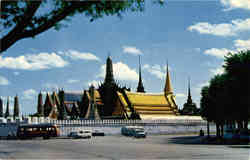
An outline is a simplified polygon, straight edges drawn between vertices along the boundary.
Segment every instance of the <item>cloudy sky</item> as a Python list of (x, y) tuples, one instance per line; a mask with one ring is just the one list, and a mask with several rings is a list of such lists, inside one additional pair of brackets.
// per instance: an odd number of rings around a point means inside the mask
[(36, 111), (37, 99), (37, 94), (41, 91), (46, 92), (55, 90), (60, 87), (70, 91), (87, 89), (90, 83), (96, 84), (100, 83), (104, 79), (106, 57), (110, 54), (112, 56), (115, 78), (121, 84), (126, 85), (134, 90), (136, 89), (138, 81), (138, 55), (141, 55), (142, 73), (145, 88), (147, 92), (162, 92), (164, 87), (166, 60), (169, 63), (172, 83), (177, 103), (181, 109), (186, 100), (187, 90), (187, 82), (189, 75), (191, 78), (191, 90), (194, 101), (199, 105), (201, 87), (207, 84), (210, 78), (219, 73), (222, 73), (223, 56), (228, 52), (234, 52), (246, 49), (250, 49), (250, 0), (204, 0), (182, 1), (173, 0), (168, 2), (165, 6), (154, 5), (148, 0), (145, 11), (141, 13), (126, 13), (122, 19), (115, 17), (105, 17), (92, 22), (88, 18), (79, 15), (74, 17), (71, 22), (67, 22), (68, 27), (61, 29), (60, 31), (50, 30), (38, 36), (34, 39), (27, 39), (19, 41), (2, 55), (0, 57), (0, 93), (6, 105), (6, 97), (9, 95), (13, 105), (13, 97), (18, 94), (20, 101), (22, 114), (34, 113)]

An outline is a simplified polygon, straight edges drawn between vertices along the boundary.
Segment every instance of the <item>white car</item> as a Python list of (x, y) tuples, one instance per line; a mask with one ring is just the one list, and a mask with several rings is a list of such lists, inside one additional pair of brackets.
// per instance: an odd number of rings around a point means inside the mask
[(70, 135), (69, 133), (68, 137), (77, 138), (91, 138), (92, 136), (92, 134), (90, 130), (79, 130), (81, 131), (76, 131), (70, 132)]

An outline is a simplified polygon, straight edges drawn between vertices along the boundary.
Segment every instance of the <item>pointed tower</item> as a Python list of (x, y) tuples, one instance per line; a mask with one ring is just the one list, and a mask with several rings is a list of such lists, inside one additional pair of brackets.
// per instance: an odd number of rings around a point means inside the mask
[(98, 90), (100, 91), (101, 97), (102, 100), (104, 104), (103, 110), (104, 111), (100, 113), (104, 113), (103, 116), (112, 116), (112, 114), (114, 110), (115, 106), (115, 102), (116, 90), (118, 87), (114, 79), (113, 70), (112, 61), (110, 56), (108, 56), (106, 63), (106, 73), (104, 82), (102, 86), (100, 86)]
[(104, 84), (115, 84), (115, 82), (113, 74), (113, 70), (112, 61), (110, 56), (108, 56), (106, 63), (106, 76), (105, 77)]
[(1, 96), (0, 98), (0, 117), (4, 117), (3, 112), (3, 102)]
[(166, 79), (164, 91), (165, 95), (172, 94), (173, 94), (173, 91), (171, 83), (170, 75), (168, 67), (168, 63), (167, 61), (166, 72)]
[(43, 104), (42, 95), (41, 90), (38, 96), (38, 99), (37, 112), (40, 116), (44, 116), (44, 108)]
[(16, 95), (14, 99), (14, 114), (13, 115), (14, 119), (17, 117), (19, 117), (19, 105), (18, 96)]
[(198, 110), (195, 103), (193, 103), (191, 95), (190, 78), (188, 78), (188, 96), (187, 101), (183, 106), (183, 108), (181, 112), (182, 115), (196, 115), (200, 114), (198, 112)]
[(9, 117), (9, 98), (8, 96), (7, 102), (5, 116), (5, 118)]
[(145, 92), (144, 87), (142, 81), (141, 73), (141, 69), (140, 56), (139, 57), (139, 80), (137, 90), (137, 92), (143, 92), (144, 93)]
[(60, 104), (58, 107), (58, 118), (59, 120), (63, 120), (67, 118), (67, 114), (65, 101), (64, 90), (62, 89), (58, 91), (60, 92), (58, 94), (59, 98)]
[(190, 88), (190, 78), (188, 78), (188, 97), (187, 102), (188, 104), (192, 104), (193, 103), (192, 100)]

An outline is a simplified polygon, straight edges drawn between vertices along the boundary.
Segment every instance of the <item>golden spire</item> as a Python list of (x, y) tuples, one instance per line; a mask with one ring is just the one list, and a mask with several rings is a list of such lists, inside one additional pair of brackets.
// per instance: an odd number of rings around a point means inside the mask
[(170, 76), (168, 68), (168, 62), (167, 60), (166, 73), (166, 79), (164, 91), (165, 95), (172, 94), (173, 92), (171, 83)]

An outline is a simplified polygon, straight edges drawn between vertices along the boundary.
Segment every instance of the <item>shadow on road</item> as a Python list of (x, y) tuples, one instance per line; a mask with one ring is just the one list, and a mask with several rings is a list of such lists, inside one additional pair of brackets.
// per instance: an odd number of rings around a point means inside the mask
[(244, 142), (232, 140), (219, 139), (214, 136), (209, 138), (205, 137), (197, 136), (182, 136), (178, 137), (169, 138), (168, 143), (179, 144), (189, 144), (196, 145), (194, 144), (201, 145), (224, 145), (230, 148), (244, 148), (249, 149), (250, 147), (250, 143), (246, 142)]
[(204, 137), (196, 136), (182, 136), (180, 137), (174, 137), (169, 139), (169, 143), (178, 144), (204, 144), (202, 141)]
[(250, 149), (250, 145), (245, 145), (235, 146), (231, 145), (233, 146), (227, 146), (230, 148), (239, 148)]

